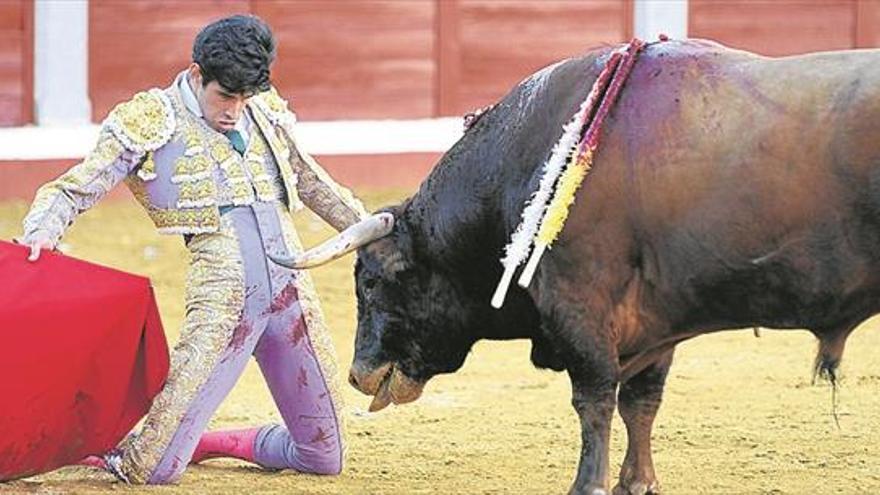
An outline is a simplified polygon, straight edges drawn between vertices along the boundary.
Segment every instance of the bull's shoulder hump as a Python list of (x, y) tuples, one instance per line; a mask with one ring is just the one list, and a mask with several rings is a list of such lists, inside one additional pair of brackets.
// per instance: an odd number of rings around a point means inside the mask
[(722, 61), (759, 60), (767, 57), (744, 50), (729, 47), (714, 41), (694, 38), (679, 40), (671, 40), (647, 43), (639, 55), (639, 59), (660, 59), (675, 60), (682, 59), (692, 61), (696, 61), (708, 59)]

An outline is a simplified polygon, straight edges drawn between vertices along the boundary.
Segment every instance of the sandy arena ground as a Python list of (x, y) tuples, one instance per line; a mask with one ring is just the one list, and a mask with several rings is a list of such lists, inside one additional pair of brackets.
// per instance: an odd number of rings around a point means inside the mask
[[(528, 342), (478, 343), (460, 373), (433, 379), (419, 402), (370, 414), (365, 411), (370, 400), (345, 386), (349, 424), (349, 457), (343, 475), (331, 478), (285, 472), (269, 473), (243, 463), (218, 460), (188, 469), (179, 486), (143, 488), (110, 483), (107, 476), (87, 468), (68, 468), (44, 476), (0, 485), (0, 493), (218, 493), (351, 494), (564, 493), (574, 476), (579, 444), (578, 422), (569, 402), (569, 387), (565, 375), (533, 369), (528, 360)], [(654, 434), (655, 462), (665, 494), (714, 493), (880, 493), (880, 319), (865, 323), (850, 339), (842, 370), (843, 379), (839, 399), (840, 430), (832, 420), (832, 395), (829, 385), (811, 385), (811, 367), (816, 345), (809, 333), (763, 331), (759, 339), (748, 330), (705, 336), (679, 346)], [(155, 235), (145, 215), (132, 202), (105, 203), (78, 220), (66, 239), (68, 254), (152, 277), (170, 343), (176, 341), (182, 317), (182, 285), (187, 254), (178, 238)], [(352, 358), (355, 318), (351, 257), (314, 272), (344, 370)], [(212, 428), (263, 424), (280, 420), (256, 366), (252, 364), (212, 421)], [(0, 203), (0, 239), (17, 235), (26, 204)], [(308, 246), (328, 236), (329, 228), (308, 213), (295, 219)], [(624, 429), (618, 418), (613, 427), (611, 461), (615, 475), (625, 449)], [(386, 204), (404, 196), (400, 192), (364, 195), (371, 206)]]

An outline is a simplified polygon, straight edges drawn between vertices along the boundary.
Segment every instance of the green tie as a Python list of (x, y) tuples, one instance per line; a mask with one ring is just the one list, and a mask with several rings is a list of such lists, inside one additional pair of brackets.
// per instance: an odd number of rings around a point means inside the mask
[(246, 146), (243, 138), (240, 132), (234, 129), (225, 134), (230, 141), (232, 146), (242, 157), (246, 149)]

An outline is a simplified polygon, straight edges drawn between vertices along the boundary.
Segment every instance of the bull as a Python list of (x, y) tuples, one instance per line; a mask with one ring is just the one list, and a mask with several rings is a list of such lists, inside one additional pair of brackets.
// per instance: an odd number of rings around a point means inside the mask
[(629, 442), (614, 494), (657, 493), (658, 487), (650, 446), (652, 428), (676, 345), (695, 336), (724, 329), (756, 327), (809, 329), (819, 340), (816, 370), (833, 378), (849, 334), (880, 307), (880, 51), (845, 51), (770, 59), (698, 39), (647, 44), (602, 130), (601, 144), (559, 240), (543, 257), (529, 289), (514, 288), (500, 311), (488, 304), (503, 269), (498, 261), (528, 199), (539, 183), (541, 166), (565, 124), (584, 97), (613, 48), (602, 48), (547, 68), (526, 79), (472, 125), (440, 161), (415, 195), (338, 237), (296, 258), (277, 260), (296, 269), (314, 266), (358, 247), (355, 271), (358, 321), (350, 383), (373, 398), (371, 410), (415, 400), (431, 376), (457, 371), (478, 339), (531, 339), (534, 366), (567, 372), (572, 386), (572, 403), (581, 421), (582, 451), (571, 493), (605, 494), (609, 484), (609, 429), (615, 407), (625, 423)]

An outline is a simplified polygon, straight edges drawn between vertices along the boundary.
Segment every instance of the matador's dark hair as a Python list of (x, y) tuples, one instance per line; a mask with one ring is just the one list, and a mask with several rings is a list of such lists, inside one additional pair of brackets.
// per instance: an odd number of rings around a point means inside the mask
[(269, 26), (261, 19), (252, 15), (234, 15), (209, 24), (200, 31), (194, 41), (191, 60), (200, 66), (204, 86), (215, 80), (227, 91), (238, 94), (254, 94), (270, 89), (270, 65), (274, 60), (276, 52), (275, 39)]

